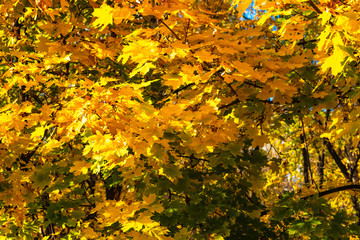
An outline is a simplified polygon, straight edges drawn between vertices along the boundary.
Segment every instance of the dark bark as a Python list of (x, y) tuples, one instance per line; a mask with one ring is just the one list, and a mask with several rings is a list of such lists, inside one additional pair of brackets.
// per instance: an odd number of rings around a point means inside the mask
[(324, 191), (314, 194), (300, 198), (305, 200), (310, 198), (314, 196), (318, 196), (321, 197), (334, 193), (342, 191), (354, 189), (359, 189), (360, 191), (360, 185), (356, 184), (353, 184), (349, 185), (343, 186), (335, 188), (334, 188)]
[(319, 178), (319, 189), (322, 189), (323, 188), (324, 178), (324, 165), (325, 155), (324, 148), (321, 153), (319, 155), (319, 160), (317, 164), (317, 174)]
[(114, 200), (119, 201), (120, 199), (120, 197), (122, 189), (121, 185), (114, 187), (106, 188), (106, 199), (109, 200)]
[(355, 196), (351, 196), (351, 200), (353, 204), (353, 207), (355, 211), (355, 214), (357, 218), (357, 225), (360, 225), (360, 204), (357, 197)]
[(303, 144), (302, 150), (303, 162), (303, 169), (304, 181), (307, 186), (310, 182), (310, 173), (309, 175), (310, 169), (310, 161), (308, 149), (307, 150), (305, 137), (302, 133), (300, 136), (301, 143)]
[[(351, 148), (352, 142), (350, 142), (348, 146), (345, 146), (344, 151), (348, 161), (348, 168), (350, 172), (350, 177), (353, 184), (359, 184), (359, 179), (358, 174), (357, 167), (359, 156), (353, 152)], [(358, 198), (355, 196), (351, 196), (351, 200), (353, 204), (353, 207), (356, 213), (357, 219), (358, 219), (357, 224), (360, 225), (360, 204)]]
[[(359, 181), (357, 168), (359, 156), (355, 156), (353, 152), (351, 150), (349, 146), (345, 147), (344, 151), (348, 161), (348, 170), (347, 168), (342, 162), (339, 156), (334, 149), (332, 145), (328, 139), (324, 139), (325, 144), (330, 154), (335, 161), (337, 165), (346, 179), (354, 185), (349, 185), (352, 186), (358, 186)], [(356, 213), (357, 219), (358, 219), (357, 224), (360, 225), (360, 204), (357, 197), (352, 195), (351, 200), (353, 204), (353, 207)], [(357, 187), (352, 187), (358, 189), (360, 189)]]
[(341, 171), (343, 175), (347, 180), (351, 182), (351, 179), (349, 175), (348, 171), (346, 167), (342, 162), (339, 156), (334, 149), (332, 145), (328, 139), (325, 138), (323, 139), (328, 150), (330, 154)]

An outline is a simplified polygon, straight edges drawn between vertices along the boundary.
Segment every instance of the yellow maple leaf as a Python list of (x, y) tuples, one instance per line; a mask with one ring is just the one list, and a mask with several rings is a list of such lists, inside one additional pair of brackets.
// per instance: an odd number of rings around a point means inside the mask
[(88, 170), (92, 165), (93, 164), (85, 161), (77, 161), (73, 163), (75, 165), (70, 168), (70, 172), (74, 172), (74, 175), (86, 174), (88, 171)]
[(85, 237), (92, 238), (100, 236), (92, 229), (93, 228), (88, 227), (83, 230), (82, 231), (82, 232), (84, 236)]
[(340, 48), (343, 46), (343, 42), (339, 33), (336, 33), (332, 41), (334, 46), (334, 51), (332, 55), (326, 59), (321, 67), (322, 71), (324, 72), (331, 68), (331, 73), (335, 76), (341, 72), (342, 72), (343, 68), (344, 68), (343, 61), (345, 60), (346, 56), (345, 52)]
[(149, 196), (143, 196), (143, 201), (148, 204), (149, 204), (153, 203), (156, 199), (156, 194), (149, 194)]
[(100, 77), (100, 85), (103, 86), (107, 84), (109, 82), (115, 82), (119, 80), (115, 78), (104, 77)]
[(179, 86), (183, 84), (183, 78), (177, 74), (171, 73), (168, 72), (168, 73), (163, 76), (164, 82), (164, 84), (173, 88), (174, 89), (178, 88)]
[(39, 127), (37, 127), (34, 132), (31, 133), (31, 137), (33, 140), (37, 140), (43, 137), (44, 135), (45, 129), (46, 131), (45, 127), (41, 126)]
[(187, 11), (183, 11), (182, 14), (186, 17), (193, 21), (193, 22), (197, 23), (199, 20), (192, 11), (191, 13), (193, 14), (189, 14)]
[(235, 7), (236, 5), (236, 9), (238, 12), (238, 14), (242, 14), (250, 5), (252, 2), (252, 0), (234, 0), (236, 1), (232, 2), (232, 6)]
[(211, 62), (215, 59), (213, 58), (217, 58), (218, 57), (212, 54), (211, 53), (211, 52), (204, 50), (200, 50), (202, 51), (198, 51), (193, 55), (198, 58), (199, 62), (201, 62), (201, 63), (206, 61)]
[(125, 223), (122, 223), (123, 227), (122, 230), (125, 232), (132, 228), (136, 231), (138, 231), (142, 229), (143, 228), (143, 224), (135, 221), (129, 221)]
[(95, 26), (102, 26), (101, 31), (105, 29), (109, 24), (113, 24), (113, 8), (104, 3), (105, 4), (102, 4), (100, 8), (96, 8), (93, 13), (93, 16), (98, 18), (93, 22), (94, 27)]
[(131, 19), (133, 14), (135, 14), (135, 10), (130, 8), (124, 7), (120, 8), (118, 8), (114, 9), (113, 14), (114, 12), (114, 22), (115, 24), (119, 24), (123, 21), (125, 21)]
[(331, 17), (332, 16), (330, 12), (326, 11), (323, 12), (323, 13), (319, 15), (320, 16), (318, 17), (322, 19), (321, 24), (322, 25), (324, 26), (329, 21)]
[(331, 26), (329, 25), (327, 25), (323, 31), (321, 33), (318, 38), (319, 40), (318, 45), (317, 45), (319, 50), (321, 51), (328, 48), (328, 45), (330, 41), (328, 39), (329, 35), (331, 35)]
[(144, 75), (152, 68), (156, 68), (157, 67), (153, 64), (148, 62), (144, 64), (138, 64), (138, 66), (130, 73), (129, 77), (131, 78), (135, 76), (136, 74), (140, 72), (143, 76)]
[(152, 62), (156, 60), (161, 52), (161, 48), (159, 48), (159, 44), (158, 42), (146, 39), (136, 39), (131, 44), (124, 46), (122, 53), (118, 58), (117, 61), (119, 61), (123, 58), (123, 64), (127, 62), (130, 56), (131, 56), (131, 60), (138, 63), (139, 64), (143, 64), (150, 60)]
[(44, 145), (41, 149), (41, 153), (45, 155), (46, 154), (48, 153), (55, 148), (57, 148), (61, 146), (62, 144), (63, 143), (55, 139), (52, 139)]

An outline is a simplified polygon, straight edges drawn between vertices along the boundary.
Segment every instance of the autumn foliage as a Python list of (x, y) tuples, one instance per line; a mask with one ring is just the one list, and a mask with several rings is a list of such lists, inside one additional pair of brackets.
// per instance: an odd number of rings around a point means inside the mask
[(358, 165), (360, 157), (360, 98), (359, 76), (360, 6), (357, 1), (302, 0), (256, 1), (251, 19), (242, 16), (253, 1), (173, 0), (15, 0), (2, 0), (0, 4), (0, 183), (0, 239), (291, 239), (355, 239), (360, 233), (360, 210)]

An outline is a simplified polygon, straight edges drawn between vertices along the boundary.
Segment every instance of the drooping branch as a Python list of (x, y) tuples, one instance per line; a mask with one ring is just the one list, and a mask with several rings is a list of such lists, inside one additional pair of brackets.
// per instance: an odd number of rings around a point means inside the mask
[(300, 198), (304, 200), (305, 200), (310, 198), (314, 196), (318, 196), (321, 197), (334, 193), (342, 191), (354, 189), (359, 189), (360, 191), (360, 185), (356, 185), (352, 184), (353, 185), (347, 185), (330, 189), (328, 190), (313, 194)]
[[(325, 191), (320, 192), (306, 196), (300, 198), (300, 199), (305, 200), (309, 199), (310, 198), (315, 196), (322, 197), (323, 197), (330, 194), (343, 191), (355, 189), (359, 189), (360, 191), (360, 185), (356, 185), (352, 184), (353, 185), (347, 185), (330, 189)], [(261, 216), (267, 215), (270, 211), (269, 209), (268, 209), (261, 212)]]

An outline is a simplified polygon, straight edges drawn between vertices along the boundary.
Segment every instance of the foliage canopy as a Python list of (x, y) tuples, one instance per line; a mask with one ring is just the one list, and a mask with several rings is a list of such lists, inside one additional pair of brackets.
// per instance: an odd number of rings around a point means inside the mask
[(360, 233), (360, 216), (358, 162), (360, 158), (359, 131), (360, 76), (358, 72), (360, 28), (359, 19), (360, 6), (357, 1), (301, 0), (257, 1), (255, 20), (240, 18), (252, 1), (176, 0), (96, 0), (2, 0), (0, 4), (0, 72), (1, 76), (0, 103), (0, 235), (5, 239), (290, 239), (301, 237), (312, 239), (355, 239)]

